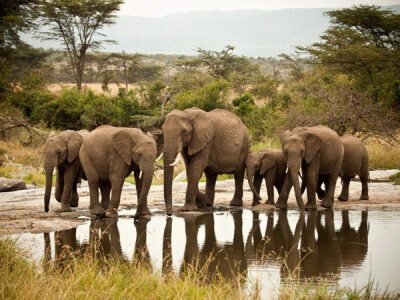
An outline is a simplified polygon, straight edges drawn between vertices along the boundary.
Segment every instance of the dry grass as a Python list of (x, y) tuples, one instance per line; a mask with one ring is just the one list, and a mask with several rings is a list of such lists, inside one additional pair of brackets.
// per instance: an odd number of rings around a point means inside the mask
[(370, 169), (400, 169), (400, 145), (396, 144), (397, 145), (382, 144), (375, 141), (369, 141), (366, 146), (369, 154), (370, 164)]
[[(102, 83), (84, 83), (82, 88), (88, 90), (88, 89), (92, 90), (95, 94), (105, 94), (110, 96), (114, 96), (118, 95), (119, 89), (120, 88), (125, 88), (125, 85), (123, 84), (110, 83), (108, 86), (108, 91), (103, 91), (102, 87)], [(76, 83), (56, 83), (54, 84), (50, 84), (46, 87), (50, 92), (56, 94), (60, 94), (64, 89), (76, 87)], [(138, 90), (139, 86), (136, 84), (128, 84), (128, 89), (131, 90), (131, 89)]]

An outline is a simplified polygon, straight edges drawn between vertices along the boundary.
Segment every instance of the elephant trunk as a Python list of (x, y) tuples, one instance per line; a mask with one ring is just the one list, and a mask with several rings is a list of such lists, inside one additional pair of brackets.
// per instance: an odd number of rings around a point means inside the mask
[(50, 164), (49, 165), (45, 165), (46, 180), (46, 184), (44, 202), (44, 208), (45, 212), (48, 212), (49, 210), (49, 205), (51, 193), (52, 186), (53, 174), (54, 166)]
[(153, 176), (154, 172), (154, 165), (155, 164), (151, 163), (145, 166), (143, 172), (143, 180), (141, 192), (138, 200), (138, 204), (136, 212), (134, 216), (134, 219), (138, 219), (143, 209), (143, 208), (147, 206), (147, 198), (149, 190), (151, 186)]
[(297, 168), (292, 166), (288, 168), (290, 169), (289, 170), (293, 185), (295, 193), (297, 203), (301, 211), (305, 209), (304, 204), (302, 198), (300, 186), (299, 182), (298, 173), (299, 168)]
[(177, 151), (173, 151), (172, 149), (165, 149), (164, 154), (164, 197), (166, 208), (166, 212), (168, 216), (172, 215), (172, 184), (173, 178), (174, 166), (170, 166), (174, 161), (177, 154)]
[(252, 171), (250, 171), (247, 167), (246, 172), (246, 173), (249, 185), (252, 191), (254, 196), (259, 200), (263, 199), (259, 196), (259, 194), (256, 190), (253, 183), (253, 177), (254, 175)]

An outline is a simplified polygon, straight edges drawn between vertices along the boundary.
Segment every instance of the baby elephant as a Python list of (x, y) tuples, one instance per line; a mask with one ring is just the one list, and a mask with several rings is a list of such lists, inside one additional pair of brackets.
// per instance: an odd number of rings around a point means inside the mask
[[(253, 193), (253, 200), (252, 205), (254, 206), (260, 203), (261, 198), (259, 194), (263, 176), (265, 178), (268, 196), (267, 204), (274, 205), (274, 186), (276, 187), (279, 193), (280, 193), (286, 174), (286, 164), (283, 157), (282, 150), (261, 150), (259, 151), (249, 152), (246, 158), (246, 172), (249, 184), (250, 187)], [(254, 185), (253, 182), (253, 175), (254, 177)]]
[(49, 212), (49, 204), (52, 186), (54, 168), (57, 168), (56, 182), (55, 197), (58, 202), (61, 202), (61, 212), (71, 211), (70, 207), (77, 207), (79, 199), (77, 192), (77, 184), (83, 175), (80, 161), (78, 156), (80, 148), (83, 142), (84, 137), (90, 133), (86, 130), (77, 131), (67, 130), (56, 135), (52, 133), (46, 141), (44, 148), (44, 169), (46, 173), (46, 186), (44, 200), (44, 208), (45, 212)]
[[(368, 191), (369, 167), (369, 159), (367, 149), (360, 140), (351, 135), (345, 135), (340, 138), (344, 148), (344, 155), (341, 168), (340, 176), (343, 182), (341, 194), (338, 196), (338, 200), (343, 201), (348, 201), (349, 197), (349, 187), (351, 179), (358, 175), (362, 184), (362, 190), (360, 200), (369, 200)], [(321, 187), (322, 183), (326, 183), (326, 178), (319, 176), (317, 193), (319, 199), (323, 199), (325, 195), (325, 191)], [(302, 184), (302, 192), (304, 191), (304, 187)]]
[(341, 137), (340, 138), (344, 147), (344, 155), (340, 175), (343, 181), (342, 191), (338, 199), (342, 201), (348, 201), (349, 195), (349, 185), (351, 179), (358, 175), (361, 181), (362, 185), (362, 190), (360, 200), (369, 200), (368, 191), (369, 167), (369, 160), (368, 153), (365, 147), (361, 141), (355, 137), (351, 135), (346, 135)]

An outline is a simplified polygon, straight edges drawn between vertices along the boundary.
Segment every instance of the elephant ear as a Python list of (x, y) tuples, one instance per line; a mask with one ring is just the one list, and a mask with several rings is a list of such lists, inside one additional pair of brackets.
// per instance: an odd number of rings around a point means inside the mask
[(206, 147), (211, 141), (214, 135), (214, 129), (211, 120), (208, 116), (206, 112), (199, 110), (196, 115), (193, 122), (193, 128), (192, 137), (188, 149), (188, 155), (192, 155), (200, 151)]
[(276, 162), (275, 161), (274, 157), (269, 153), (263, 155), (261, 162), (260, 174), (262, 175), (266, 173), (270, 168), (274, 167)]
[(129, 130), (125, 129), (120, 131), (119, 131), (113, 135), (112, 139), (113, 147), (118, 153), (127, 165), (131, 165), (132, 157), (132, 138), (130, 133)]
[(61, 133), (60, 136), (62, 139), (64, 136), (66, 142), (67, 150), (67, 157), (68, 163), (72, 163), (75, 160), (79, 153), (80, 148), (83, 142), (83, 138), (78, 132), (70, 130), (69, 130), (64, 133)]
[(306, 133), (299, 134), (304, 137), (303, 138), (305, 143), (306, 148), (305, 151), (305, 155), (304, 157), (307, 163), (310, 163), (313, 159), (316, 154), (320, 149), (322, 144), (322, 141), (320, 137), (313, 133), (308, 132)]

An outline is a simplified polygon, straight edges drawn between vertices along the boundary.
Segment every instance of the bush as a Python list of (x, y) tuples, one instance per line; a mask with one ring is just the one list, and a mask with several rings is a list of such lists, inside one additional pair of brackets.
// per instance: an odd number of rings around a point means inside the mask
[(176, 108), (182, 110), (196, 106), (197, 107), (206, 111), (210, 111), (216, 108), (227, 108), (226, 100), (228, 91), (228, 82), (224, 80), (220, 80), (206, 85), (202, 88), (196, 91), (189, 91), (183, 92), (177, 95), (175, 99)]

